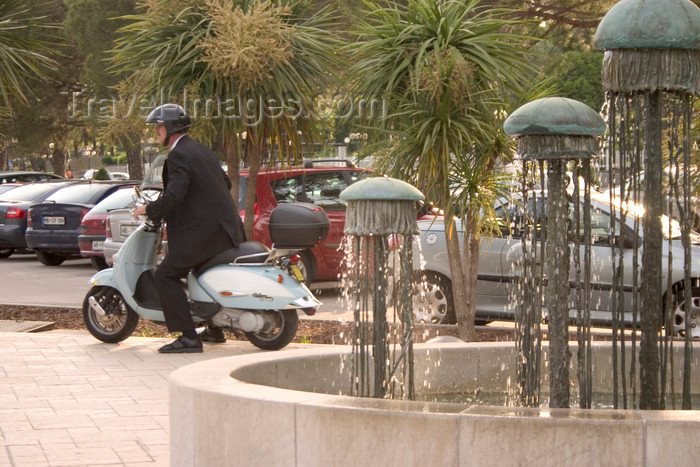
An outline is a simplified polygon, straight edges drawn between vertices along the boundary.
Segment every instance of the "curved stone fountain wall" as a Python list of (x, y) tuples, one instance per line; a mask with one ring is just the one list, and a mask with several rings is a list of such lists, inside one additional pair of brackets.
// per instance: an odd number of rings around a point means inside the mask
[[(700, 457), (700, 411), (642, 411), (523, 408), (382, 400), (345, 396), (350, 390), (350, 348), (317, 346), (312, 349), (261, 353), (210, 360), (179, 368), (170, 377), (170, 415), (171, 465), (204, 466), (256, 465), (273, 466), (387, 466), (434, 465), (446, 466), (563, 465), (618, 465), (622, 466), (693, 465)], [(416, 380), (417, 393), (450, 393), (463, 390), (501, 391), (515, 376), (513, 343), (452, 344), (440, 343), (415, 346), (416, 375), (426, 375), (424, 381)], [(594, 391), (611, 391), (610, 345), (597, 342), (594, 346)], [(700, 388), (700, 378), (695, 371), (692, 388)], [(676, 375), (676, 387), (680, 389), (680, 375)], [(683, 347), (678, 345), (679, 361)]]

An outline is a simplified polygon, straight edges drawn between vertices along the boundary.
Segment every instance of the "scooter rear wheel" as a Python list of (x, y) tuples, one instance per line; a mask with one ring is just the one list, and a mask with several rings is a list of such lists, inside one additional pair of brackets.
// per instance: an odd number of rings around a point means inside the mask
[[(139, 323), (139, 315), (127, 305), (120, 293), (115, 288), (104, 286), (95, 286), (89, 291), (84, 300), (82, 309), (83, 319), (89, 332), (99, 340), (108, 343), (117, 343), (123, 341), (131, 335)], [(104, 311), (103, 316), (90, 306), (89, 299), (92, 295)]]
[(268, 350), (278, 350), (284, 347), (294, 339), (298, 326), (298, 317), (297, 310), (281, 310), (283, 311), (269, 313), (274, 321), (274, 325), (266, 332), (261, 332), (257, 333), (251, 332), (245, 332), (246, 336), (252, 344), (261, 349)]

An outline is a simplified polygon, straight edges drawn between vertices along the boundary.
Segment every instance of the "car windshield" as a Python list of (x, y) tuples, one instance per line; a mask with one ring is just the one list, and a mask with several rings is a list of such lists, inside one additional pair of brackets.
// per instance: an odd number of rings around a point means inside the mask
[[(517, 237), (522, 237), (524, 225), (522, 203), (517, 201), (500, 205), (495, 211), (503, 235)], [(611, 231), (609, 200), (598, 199), (599, 205), (592, 205), (590, 215), (591, 233), (594, 243), (608, 243)], [(666, 239), (681, 239), (681, 227), (680, 223), (663, 214), (661, 218), (663, 234)], [(532, 199), (528, 199), (528, 215), (532, 218), (533, 212), (537, 212), (537, 224), (546, 227), (547, 209), (542, 197), (537, 197), (536, 209), (532, 210), (535, 205)], [(629, 203), (625, 205), (628, 219), (636, 219), (641, 223), (644, 210), (642, 206)], [(573, 226), (574, 203), (569, 201), (569, 224)], [(700, 234), (691, 231), (691, 241), (695, 243), (700, 242)], [(579, 225), (581, 230), (580, 234), (583, 235), (583, 212), (581, 212)], [(615, 210), (618, 218), (617, 222), (620, 222), (620, 210), (619, 205)], [(580, 206), (583, 207), (583, 199)], [(599, 206), (605, 206), (604, 210)]]
[[(666, 238), (674, 239), (681, 239), (682, 233), (682, 229), (680, 224), (678, 221), (671, 219), (666, 215), (662, 215), (661, 219), (662, 225), (662, 229), (663, 233)], [(691, 242), (696, 244), (700, 243), (700, 234), (691, 230), (690, 237)]]
[(370, 172), (354, 171), (341, 172), (333, 170), (322, 172), (310, 173), (274, 180), (270, 184), (275, 199), (278, 204), (302, 201), (312, 203), (332, 211), (342, 211), (346, 209), (346, 203), (340, 199), (340, 194), (348, 185), (343, 173), (349, 174), (351, 184), (368, 176)]
[[(120, 189), (106, 198), (95, 206), (92, 210), (92, 213), (105, 213), (112, 210), (126, 207), (134, 201), (136, 196), (134, 187), (130, 187), (128, 188)], [(151, 195), (155, 192), (151, 190), (145, 193)]]
[(59, 185), (53, 184), (48, 184), (38, 183), (36, 184), (32, 184), (21, 186), (0, 195), (0, 201), (31, 201), (42, 195), (55, 189)]
[(4, 183), (19, 182), (31, 182), (51, 180), (61, 179), (63, 177), (53, 174), (44, 173), (38, 172), (31, 172), (27, 173), (19, 172), (0, 173), (0, 184)]
[(106, 185), (91, 183), (82, 183), (77, 185), (73, 185), (59, 190), (51, 195), (46, 200), (47, 202), (64, 203), (77, 203), (77, 204), (90, 202), (95, 196), (105, 192), (111, 185)]
[(159, 188), (163, 186), (163, 170), (165, 162), (167, 158), (167, 154), (160, 154), (150, 163), (141, 184), (141, 189), (146, 190), (148, 189)]
[(167, 158), (167, 154), (160, 154), (150, 163), (141, 185), (141, 189), (147, 189), (162, 186), (163, 182), (163, 169), (165, 161)]
[(5, 184), (1, 184), (0, 187), (0, 193), (4, 193), (13, 189), (17, 188), (19, 186), (15, 185)]
[[(665, 238), (676, 239), (681, 239), (682, 229), (680, 222), (664, 214), (661, 217), (662, 231)], [(644, 206), (631, 201), (619, 203), (619, 199), (614, 198), (613, 201), (617, 211), (620, 211), (620, 205), (624, 208), (627, 216), (637, 219), (641, 225), (645, 210)], [(692, 230), (690, 236), (692, 242), (696, 243), (700, 242), (700, 234)]]

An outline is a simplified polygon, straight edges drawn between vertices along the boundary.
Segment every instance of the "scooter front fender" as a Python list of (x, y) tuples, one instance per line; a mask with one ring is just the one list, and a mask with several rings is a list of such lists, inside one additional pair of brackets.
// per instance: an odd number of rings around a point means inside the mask
[(124, 296), (124, 295), (118, 286), (114, 276), (114, 271), (112, 267), (98, 272), (90, 279), (89, 284), (91, 286), (102, 286), (111, 287), (117, 290), (122, 294), (125, 301), (137, 314), (146, 319), (156, 322), (163, 322), (164, 320), (163, 314), (161, 310), (151, 310), (139, 306), (131, 296)]
[(89, 286), (109, 286), (117, 289), (116, 283), (114, 277), (114, 273), (113, 268), (108, 268), (100, 271), (93, 275), (89, 282)]

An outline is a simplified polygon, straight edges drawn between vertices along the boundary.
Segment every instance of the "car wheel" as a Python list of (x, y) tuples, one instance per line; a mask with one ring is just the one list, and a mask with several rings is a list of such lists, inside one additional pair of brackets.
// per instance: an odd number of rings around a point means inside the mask
[(36, 251), (37, 259), (43, 264), (49, 266), (57, 266), (61, 264), (65, 261), (67, 257), (63, 255), (51, 253), (44, 251)]
[(94, 268), (99, 271), (105, 269), (109, 267), (104, 257), (102, 256), (91, 256), (90, 260), (93, 267)]
[(456, 318), (450, 281), (442, 276), (430, 273), (416, 275), (413, 290), (413, 307), (414, 321), (419, 323), (440, 324), (456, 324)]
[(690, 306), (686, 308), (684, 292), (683, 289), (674, 295), (672, 307), (673, 312), (672, 316), (673, 336), (685, 336), (686, 326), (686, 321), (690, 321), (690, 328), (692, 337), (700, 337), (700, 288), (692, 288), (692, 297)]
[(2, 248), (4, 249), (0, 249), (0, 259), (8, 258), (9, 257), (14, 253), (15, 249), (13, 248)]
[(315, 279), (316, 271), (315, 265), (315, 261), (313, 255), (310, 251), (307, 250), (300, 253), (301, 260), (297, 264), (301, 272), (305, 279), (305, 284), (308, 285), (312, 283)]

